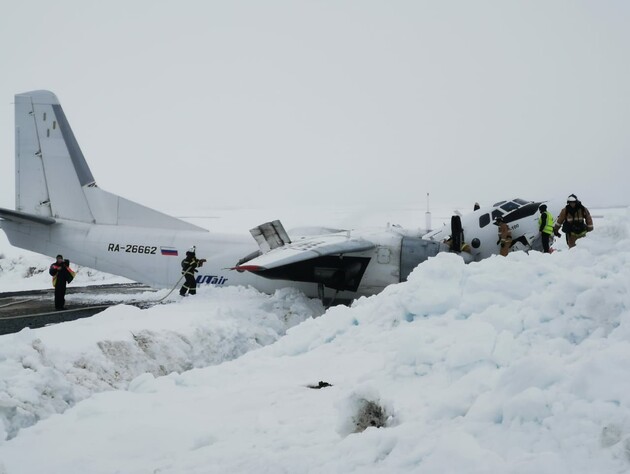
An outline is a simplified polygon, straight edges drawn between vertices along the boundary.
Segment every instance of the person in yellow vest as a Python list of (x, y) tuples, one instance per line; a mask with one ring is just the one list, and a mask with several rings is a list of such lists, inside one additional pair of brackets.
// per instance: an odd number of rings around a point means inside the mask
[[(541, 239), (544, 253), (550, 253), (550, 242), (551, 236), (554, 232), (554, 221), (553, 217), (551, 213), (547, 212), (547, 207), (544, 203), (539, 206), (540, 215), (538, 220), (539, 230), (541, 235)], [(556, 233), (558, 235), (557, 230)]]
[(496, 244), (500, 245), (499, 253), (503, 256), (507, 256), (509, 252), (512, 242), (512, 235), (508, 225), (504, 220), (503, 217), (500, 216), (496, 218), (494, 223), (498, 226), (498, 235), (499, 239)]
[(567, 199), (567, 206), (563, 208), (555, 224), (554, 229), (556, 231), (561, 228), (565, 234), (567, 243), (570, 248), (575, 247), (577, 239), (585, 236), (587, 232), (593, 231), (593, 222), (590, 213), (586, 207), (584, 207), (575, 194), (570, 194)]
[(56, 260), (50, 267), (49, 273), (52, 277), (52, 283), (55, 290), (55, 310), (65, 310), (65, 301), (66, 285), (72, 281), (76, 274), (70, 267), (69, 260), (64, 260), (62, 255), (57, 255)]

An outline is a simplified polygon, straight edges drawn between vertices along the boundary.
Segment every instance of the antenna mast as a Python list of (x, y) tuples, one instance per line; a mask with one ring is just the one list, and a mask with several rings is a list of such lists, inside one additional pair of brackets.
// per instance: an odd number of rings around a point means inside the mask
[(425, 213), (425, 219), (426, 231), (428, 232), (432, 230), (431, 227), (431, 214), (429, 206), (429, 194), (427, 191), (427, 209)]

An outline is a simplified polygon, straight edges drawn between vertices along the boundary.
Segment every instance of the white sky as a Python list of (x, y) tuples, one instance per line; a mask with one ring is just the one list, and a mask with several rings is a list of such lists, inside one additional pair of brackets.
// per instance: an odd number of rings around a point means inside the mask
[(185, 209), (194, 201), (194, 208), (353, 204), (424, 207), (427, 191), (435, 202), (466, 206), (517, 196), (537, 200), (576, 193), (588, 207), (630, 203), (626, 187), (630, 156), (630, 28), (630, 3), (623, 1), (437, 2), (421, 1), (254, 1), (208, 2), (124, 1), (90, 2), (60, 0), (4, 2), (0, 11), (0, 161), (0, 207), (14, 207), (14, 167), (13, 94), (35, 89), (50, 89), (58, 95), (99, 186), (158, 209)]
[[(560, 242), (554, 254), (516, 252), (469, 265), (453, 254), (441, 254), (416, 268), (407, 282), (391, 286), (375, 297), (359, 299), (352, 307), (335, 307), (322, 314), (321, 306), (295, 291), (281, 290), (271, 297), (243, 287), (201, 288), (196, 298), (170, 297), (171, 303), (144, 310), (122, 304), (82, 320), (0, 336), (0, 474), (59, 473), (277, 473), (497, 473), (582, 474), (627, 472), (630, 465), (630, 379), (627, 374), (630, 348), (630, 209), (615, 209), (596, 217), (595, 230), (570, 251)], [(387, 427), (351, 433), (362, 400), (372, 401), (386, 410)], [(7, 273), (30, 289), (36, 277), (21, 280), (19, 264)], [(317, 391), (306, 387), (323, 380), (333, 385)], [(68, 295), (69, 304), (77, 303), (81, 295)], [(14, 261), (16, 249), (10, 249), (8, 259)], [(144, 296), (156, 300), (162, 293)]]

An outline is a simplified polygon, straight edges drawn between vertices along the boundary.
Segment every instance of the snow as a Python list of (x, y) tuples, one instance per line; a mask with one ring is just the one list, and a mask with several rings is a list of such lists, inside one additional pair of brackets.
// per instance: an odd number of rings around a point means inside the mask
[[(78, 473), (372, 472), (561, 473), (627, 472), (630, 468), (630, 296), (630, 209), (594, 210), (596, 229), (569, 251), (561, 241), (552, 255), (520, 252), (467, 265), (456, 255), (441, 254), (416, 268), (406, 283), (391, 286), (378, 295), (326, 310), (291, 288), (267, 296), (249, 288), (200, 288), (199, 295), (142, 310), (121, 304), (86, 319), (0, 337), (0, 432), (0, 473)], [(22, 270), (6, 271), (1, 282), (20, 279)], [(313, 389), (321, 380), (332, 385)], [(16, 262), (22, 252), (11, 248)], [(23, 279), (30, 289), (35, 281)]]

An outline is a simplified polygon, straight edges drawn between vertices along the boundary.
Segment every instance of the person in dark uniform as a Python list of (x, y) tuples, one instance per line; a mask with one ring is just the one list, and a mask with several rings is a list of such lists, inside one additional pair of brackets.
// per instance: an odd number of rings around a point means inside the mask
[(180, 295), (185, 297), (188, 292), (191, 296), (196, 294), (196, 284), (195, 273), (198, 272), (197, 268), (201, 267), (206, 260), (207, 259), (197, 259), (195, 254), (196, 250), (194, 246), (186, 252), (186, 258), (182, 260), (181, 264), (182, 266), (182, 273), (185, 277), (185, 281), (180, 290)]
[(62, 255), (57, 255), (56, 260), (50, 267), (49, 273), (52, 277), (52, 283), (55, 290), (55, 310), (61, 310), (65, 309), (65, 301), (66, 285), (74, 279), (75, 273), (69, 266), (69, 260), (64, 260)]

